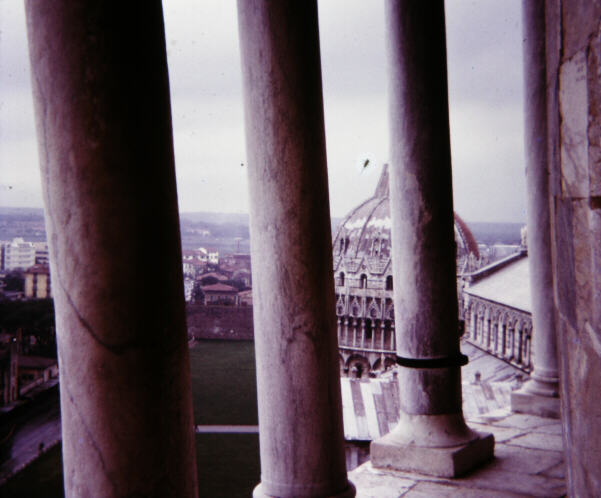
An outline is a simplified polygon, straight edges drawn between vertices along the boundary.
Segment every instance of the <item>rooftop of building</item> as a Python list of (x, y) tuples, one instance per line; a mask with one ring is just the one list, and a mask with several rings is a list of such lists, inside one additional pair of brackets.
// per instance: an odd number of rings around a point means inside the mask
[(235, 287), (220, 283), (215, 283), (217, 284), (206, 285), (208, 286), (203, 286), (202, 289), (205, 292), (209, 292), (232, 293), (236, 293), (239, 291)]
[[(531, 300), (529, 270), (528, 257), (519, 257), (511, 256), (490, 266), (500, 266), (496, 270), (487, 272), (483, 277), (470, 284), (464, 290), (467, 294), (493, 302), (500, 303), (525, 312), (531, 313)], [(480, 271), (486, 272), (488, 268), (484, 268)]]

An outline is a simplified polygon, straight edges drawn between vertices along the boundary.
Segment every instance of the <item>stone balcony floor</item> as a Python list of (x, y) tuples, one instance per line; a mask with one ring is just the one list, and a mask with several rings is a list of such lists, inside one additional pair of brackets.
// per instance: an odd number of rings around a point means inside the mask
[(469, 425), (476, 430), (493, 433), (495, 437), (495, 459), (462, 477), (453, 479), (431, 477), (413, 473), (376, 469), (368, 462), (349, 473), (349, 479), (357, 486), (357, 498), (426, 497), (445, 497), (450, 496), (481, 497), (533, 496), (556, 497), (565, 496), (566, 491), (561, 429), (560, 421), (522, 414), (508, 414), (503, 417), (497, 417), (487, 420), (468, 420)]
[[(511, 413), (509, 405), (510, 392), (517, 387), (516, 373), (492, 357), (464, 343), (461, 349), (470, 356), (470, 364), (462, 370), (464, 375), (463, 390), (464, 413), (470, 427), (481, 432), (492, 432), (495, 437), (495, 456), (493, 460), (457, 479), (439, 478), (412, 473), (372, 468), (369, 461), (349, 472), (349, 478), (356, 485), (358, 498), (427, 497), (493, 497), (526, 496), (560, 497), (566, 495), (562, 431), (560, 420)], [(477, 382), (472, 381), (477, 371), (481, 380)]]

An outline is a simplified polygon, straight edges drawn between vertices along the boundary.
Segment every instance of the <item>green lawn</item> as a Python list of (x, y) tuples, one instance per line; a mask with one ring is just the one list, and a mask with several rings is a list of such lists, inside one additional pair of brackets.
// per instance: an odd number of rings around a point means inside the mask
[[(195, 424), (208, 425), (257, 425), (257, 419), (255, 367), (253, 342), (243, 341), (203, 341), (196, 344), (190, 355)], [(260, 478), (258, 434), (197, 434), (196, 440), (199, 488), (200, 497), (223, 498), (248, 497)], [(62, 468), (59, 444), (25, 470), (16, 476), (0, 489), (0, 497), (31, 498), (62, 498)]]
[(195, 423), (203, 425), (257, 425), (256, 380), (254, 354), (254, 344), (249, 341), (199, 341), (190, 352), (192, 391)]

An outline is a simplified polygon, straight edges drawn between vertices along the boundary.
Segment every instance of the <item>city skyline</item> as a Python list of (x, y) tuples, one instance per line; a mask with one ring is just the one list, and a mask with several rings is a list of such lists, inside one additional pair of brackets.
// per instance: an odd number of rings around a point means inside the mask
[[(448, 64), (455, 209), (466, 221), (525, 221), (525, 186), (523, 154), (522, 79), (520, 2), (481, 2), (454, 0), (446, 2)], [(175, 153), (180, 211), (247, 212), (246, 155), (244, 137), (236, 11), (234, 2), (203, 2), (199, 4), (171, 0), (163, 4), (170, 77)], [(329, 1), (319, 3), (324, 106), (332, 217), (344, 217), (353, 206), (372, 195), (382, 164), (388, 161), (388, 129), (383, 5), (379, 3)], [(0, 0), (0, 206), (42, 207), (42, 200), (29, 80), (28, 59), (23, 4)]]

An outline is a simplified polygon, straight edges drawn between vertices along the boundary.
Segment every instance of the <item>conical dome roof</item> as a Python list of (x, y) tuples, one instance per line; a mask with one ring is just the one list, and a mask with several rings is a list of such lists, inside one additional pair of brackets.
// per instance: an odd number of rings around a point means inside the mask
[[(352, 272), (355, 267), (379, 274), (390, 272), (391, 242), (391, 227), (389, 193), (389, 180), (388, 165), (384, 165), (380, 178), (373, 196), (357, 206), (346, 216), (339, 228), (335, 237), (333, 246), (334, 266), (335, 270), (344, 262), (345, 269)], [(478, 247), (472, 234), (467, 226), (460, 217), (455, 214), (455, 237), (457, 245), (458, 272), (462, 272), (471, 253), (477, 260), (479, 257)]]

